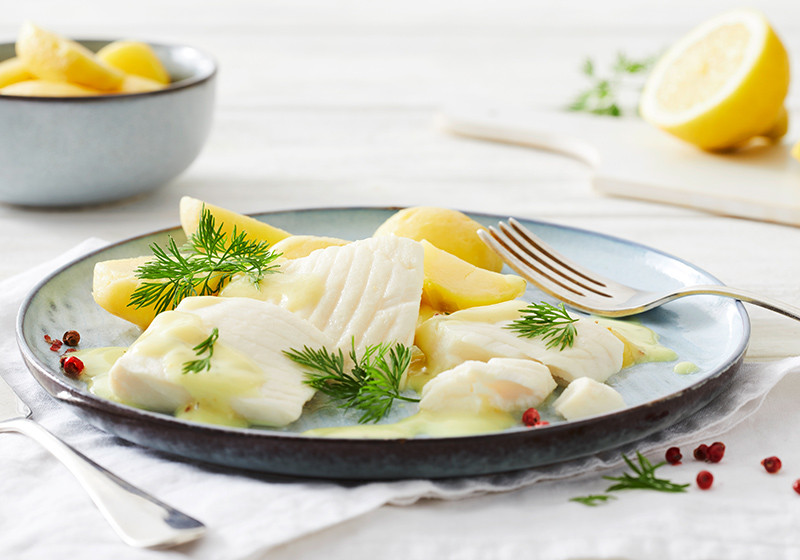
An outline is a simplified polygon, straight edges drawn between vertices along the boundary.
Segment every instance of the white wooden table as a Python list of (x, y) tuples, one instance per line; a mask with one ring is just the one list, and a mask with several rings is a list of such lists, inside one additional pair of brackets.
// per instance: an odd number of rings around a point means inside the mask
[[(113, 241), (178, 223), (177, 202), (185, 194), (246, 213), (313, 206), (383, 206), (434, 205), (547, 220), (635, 240), (691, 261), (729, 284), (800, 305), (800, 229), (706, 214), (686, 209), (597, 196), (590, 188), (588, 171), (579, 163), (551, 154), (448, 136), (434, 128), (434, 116), (441, 105), (468, 97), (558, 111), (585, 85), (579, 67), (591, 55), (602, 69), (620, 50), (635, 58), (657, 53), (693, 25), (739, 3), (683, 0), (655, 4), (628, 0), (548, 2), (543, 0), (459, 1), (406, 0), (402, 2), (291, 0), (168, 1), (144, 0), (135, 4), (90, 0), (78, 4), (39, 0), (4, 5), (0, 35), (10, 41), (25, 18), (72, 37), (129, 37), (161, 42), (186, 42), (214, 54), (221, 66), (215, 122), (206, 149), (183, 176), (151, 195), (106, 206), (68, 210), (39, 210), (0, 206), (2, 237), (0, 280), (50, 258), (91, 235)], [(495, 510), (513, 508), (517, 499), (512, 493), (456, 503), (426, 503), (407, 508), (389, 508), (279, 549), (269, 558), (342, 557), (357, 549), (379, 551), (381, 541), (398, 558), (404, 547), (394, 528), (428, 532), (434, 519), (449, 518), (430, 534), (453, 544), (454, 556), (473, 557), (487, 542), (469, 531)], [(769, 360), (800, 354), (800, 324), (751, 307), (752, 339), (747, 360)], [(800, 7), (794, 0), (754, 1), (774, 22), (793, 58), (794, 75), (800, 75)], [(790, 92), (789, 109), (800, 109), (796, 86)], [(798, 383), (787, 380), (779, 388), (798, 390)]]

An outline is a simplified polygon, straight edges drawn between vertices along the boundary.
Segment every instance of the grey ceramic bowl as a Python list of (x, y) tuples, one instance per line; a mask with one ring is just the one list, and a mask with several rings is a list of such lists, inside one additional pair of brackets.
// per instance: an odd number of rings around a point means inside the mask
[[(192, 47), (150, 44), (172, 77), (172, 83), (167, 89), (146, 93), (81, 97), (42, 97), (0, 96), (0, 201), (17, 205), (59, 207), (104, 203), (147, 192), (165, 184), (186, 169), (199, 153), (209, 133), (213, 111), (217, 65), (212, 58)], [(0, 44), (0, 61), (14, 56), (14, 43)], [(110, 41), (79, 41), (91, 50), (96, 51)]]

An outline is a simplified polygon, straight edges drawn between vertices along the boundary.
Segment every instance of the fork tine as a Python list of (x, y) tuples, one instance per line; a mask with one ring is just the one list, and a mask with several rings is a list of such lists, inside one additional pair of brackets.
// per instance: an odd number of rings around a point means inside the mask
[(511, 241), (507, 239), (493, 227), (489, 227), (487, 231), (479, 229), (478, 234), (484, 242), (500, 255), (503, 260), (514, 270), (531, 283), (552, 296), (578, 308), (584, 307), (581, 302), (586, 297), (574, 288), (559, 281), (555, 278), (531, 266), (529, 260), (526, 255), (520, 253), (518, 247)]
[(516, 240), (490, 226), (487, 233), (479, 230), (479, 236), (497, 252), (509, 266), (525, 278), (552, 295), (557, 295), (566, 290), (573, 296), (583, 296), (582, 291), (568, 283), (559, 280), (559, 277), (548, 273), (544, 267), (536, 266), (527, 253), (521, 250)]
[[(555, 250), (513, 218), (509, 218), (508, 222), (513, 231), (521, 237), (528, 246), (534, 248), (538, 254), (546, 258), (550, 264), (543, 259), (540, 262), (555, 272), (560, 272), (557, 266), (575, 275), (589, 284), (599, 288), (604, 288), (614, 283), (612, 281), (584, 268), (569, 260)], [(535, 258), (534, 251), (525, 251)], [(499, 226), (503, 227), (502, 221)], [(562, 272), (561, 276), (566, 276)], [(521, 244), (520, 247), (526, 247)], [(592, 289), (590, 286), (586, 289)]]
[(619, 290), (622, 286), (582, 267), (564, 257), (517, 221), (510, 217), (507, 224), (503, 222), (498, 223), (499, 230), (489, 226), (489, 233), (481, 232), (480, 237), (496, 251), (513, 269), (546, 292), (571, 304), (581, 307), (582, 300), (599, 297), (613, 299), (615, 290)]
[[(501, 222), (499, 226), (503, 231), (527, 257), (528, 264), (533, 267), (545, 269), (573, 287), (573, 291), (586, 295), (594, 294), (603, 297), (613, 297), (612, 293), (615, 289), (619, 289), (620, 285), (571, 261), (562, 255), (514, 219), (510, 217), (508, 226)], [(536, 264), (529, 262), (532, 258)]]

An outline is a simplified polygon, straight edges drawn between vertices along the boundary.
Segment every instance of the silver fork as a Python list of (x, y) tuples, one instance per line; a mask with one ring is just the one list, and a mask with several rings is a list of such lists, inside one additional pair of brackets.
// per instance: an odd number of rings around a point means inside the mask
[(500, 222), (497, 228), (489, 226), (488, 231), (479, 230), (478, 234), (485, 243), (501, 256), (506, 263), (520, 275), (550, 295), (579, 310), (606, 317), (622, 317), (640, 313), (685, 296), (707, 294), (728, 297), (760, 306), (800, 321), (800, 308), (743, 290), (720, 285), (699, 285), (684, 287), (663, 293), (640, 290), (611, 280), (573, 262), (559, 253), (514, 219), (509, 217), (508, 223)]

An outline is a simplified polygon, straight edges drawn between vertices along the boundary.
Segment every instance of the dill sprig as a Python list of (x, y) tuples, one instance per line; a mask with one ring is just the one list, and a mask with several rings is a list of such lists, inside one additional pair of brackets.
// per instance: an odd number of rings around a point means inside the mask
[(655, 471), (667, 462), (661, 462), (654, 465), (645, 457), (641, 453), (637, 451), (638, 466), (624, 454), (622, 456), (627, 465), (634, 471), (635, 476), (629, 473), (625, 473), (619, 477), (612, 477), (608, 476), (602, 477), (609, 480), (617, 483), (607, 488), (605, 492), (633, 489), (643, 489), (664, 492), (671, 492), (676, 493), (685, 492), (689, 484), (677, 484), (665, 479), (656, 478)]
[(520, 311), (522, 316), (505, 327), (516, 332), (518, 336), (528, 338), (541, 337), (547, 342), (546, 348), (558, 347), (560, 351), (573, 345), (576, 334), (576, 328), (573, 324), (579, 320), (570, 316), (562, 303), (557, 307), (545, 302), (532, 303)]
[[(204, 340), (193, 348), (196, 354), (199, 358), (195, 360), (184, 362), (182, 374), (193, 373), (199, 373), (205, 370), (210, 370), (212, 357), (214, 352), (214, 346), (219, 336), (218, 328), (214, 327), (209, 337)], [(206, 352), (208, 356), (202, 357)]]
[(618, 117), (624, 113), (619, 99), (623, 76), (642, 74), (648, 71), (655, 62), (655, 57), (651, 57), (640, 60), (629, 59), (624, 53), (618, 53), (615, 61), (611, 68), (611, 77), (601, 77), (597, 75), (594, 62), (590, 57), (585, 60), (582, 67), (582, 73), (593, 83), (590, 87), (578, 94), (571, 104), (567, 105), (567, 110), (577, 112), (586, 112), (594, 114)]
[(395, 399), (417, 403), (419, 399), (402, 395), (399, 388), (401, 377), (409, 366), (411, 359), (411, 350), (401, 343), (390, 345), (385, 343), (366, 347), (361, 357), (357, 358), (354, 343), (349, 355), (353, 365), (349, 372), (345, 371), (345, 358), (340, 348), (337, 352), (330, 352), (323, 347), (319, 349), (312, 349), (306, 346), (300, 351), (293, 349), (283, 352), (287, 357), (306, 368), (307, 379), (304, 383), (337, 400), (341, 400), (340, 408), (349, 409), (353, 408), (363, 412), (358, 423), (377, 422), (387, 414)]
[(605, 490), (606, 494), (599, 494), (572, 498), (569, 500), (593, 507), (614, 498), (609, 492), (638, 489), (672, 493), (684, 493), (690, 484), (678, 484), (666, 479), (660, 479), (655, 476), (655, 471), (667, 463), (661, 462), (654, 465), (643, 455), (637, 450), (638, 466), (623, 453), (622, 458), (634, 473), (625, 473), (620, 477), (603, 476), (604, 479), (616, 482)]
[(600, 504), (616, 498), (615, 496), (607, 494), (598, 494), (596, 495), (590, 495), (570, 498), (569, 501), (577, 502), (591, 507), (595, 507)]
[(136, 270), (136, 276), (144, 280), (131, 295), (128, 305), (138, 308), (152, 306), (157, 314), (175, 308), (182, 299), (191, 296), (215, 294), (225, 282), (237, 273), (246, 274), (254, 284), (260, 282), (266, 273), (277, 272), (278, 265), (272, 262), (281, 254), (270, 251), (268, 242), (249, 240), (245, 232), (240, 232), (234, 227), (230, 237), (222, 231), (222, 225), (216, 226), (214, 217), (209, 210), (203, 208), (196, 233), (189, 236), (187, 243), (180, 247), (170, 235), (165, 249), (155, 243), (150, 245), (154, 257)]

